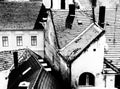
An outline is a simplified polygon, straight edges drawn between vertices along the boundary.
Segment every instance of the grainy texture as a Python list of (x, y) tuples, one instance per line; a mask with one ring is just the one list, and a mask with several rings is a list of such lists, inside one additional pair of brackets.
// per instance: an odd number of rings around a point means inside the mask
[[(90, 17), (88, 17), (81, 11), (76, 11), (75, 14), (76, 14), (72, 25), (72, 29), (66, 29), (65, 26), (65, 22), (68, 14), (68, 10), (53, 10), (53, 18), (55, 26), (56, 31), (57, 31), (58, 40), (61, 48), (65, 46), (67, 44), (73, 39), (84, 30), (85, 30), (86, 27), (89, 26), (89, 25), (91, 22), (89, 18)], [(88, 12), (91, 14), (91, 13), (90, 9)]]
[(3, 13), (0, 13), (0, 20), (1, 18), (0, 25), (0, 30), (8, 29), (12, 30), (13, 29), (33, 29), (34, 25), (40, 10), (41, 4), (40, 2), (27, 2), (23, 3), (17, 2), (0, 2), (0, 11)]
[[(110, 61), (112, 61), (110, 62), (116, 66), (116, 67), (120, 68), (120, 8), (119, 6), (116, 13), (116, 9), (114, 8), (106, 9), (105, 16), (105, 23), (106, 37), (106, 41), (109, 47), (107, 54), (105, 52), (105, 58)], [(96, 9), (96, 17), (98, 20), (99, 12), (98, 8), (96, 8)], [(108, 69), (110, 73), (114, 72), (110, 70), (112, 69)], [(116, 17), (116, 21), (115, 23), (115, 19)]]

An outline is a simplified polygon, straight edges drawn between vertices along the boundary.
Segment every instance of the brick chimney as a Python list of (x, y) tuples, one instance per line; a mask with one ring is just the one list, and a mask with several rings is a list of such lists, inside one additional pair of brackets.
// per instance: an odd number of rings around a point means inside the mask
[(66, 19), (65, 27), (69, 29), (73, 28), (72, 27), (73, 21), (74, 21), (75, 13), (75, 5), (74, 4), (70, 4), (69, 7), (69, 11), (68, 15)]

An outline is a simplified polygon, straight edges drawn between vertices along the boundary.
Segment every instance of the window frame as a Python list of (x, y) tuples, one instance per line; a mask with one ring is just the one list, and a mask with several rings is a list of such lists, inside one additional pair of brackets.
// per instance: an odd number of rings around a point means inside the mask
[(8, 47), (9, 45), (8, 36), (2, 36), (2, 46), (4, 47)]
[(16, 36), (16, 42), (17, 46), (23, 46), (23, 37), (21, 36)]
[(37, 36), (31, 36), (31, 46), (37, 46)]

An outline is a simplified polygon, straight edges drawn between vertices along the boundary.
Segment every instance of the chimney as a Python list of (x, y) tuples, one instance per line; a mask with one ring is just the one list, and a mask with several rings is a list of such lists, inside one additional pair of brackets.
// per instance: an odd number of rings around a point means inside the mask
[(99, 19), (98, 24), (103, 28), (104, 28), (105, 16), (105, 6), (100, 6), (99, 11)]
[(74, 4), (70, 4), (69, 7), (69, 11), (68, 15), (66, 19), (65, 27), (71, 29), (72, 28), (72, 24), (74, 20), (75, 14), (75, 5)]
[(14, 60), (14, 64), (15, 70), (18, 66), (18, 52), (13, 52)]
[(34, 28), (35, 29), (44, 29), (43, 24), (41, 23), (46, 22), (48, 14), (47, 11), (46, 7), (42, 4), (41, 8), (39, 12), (39, 14), (35, 23)]
[(65, 9), (65, 0), (61, 0), (61, 9)]

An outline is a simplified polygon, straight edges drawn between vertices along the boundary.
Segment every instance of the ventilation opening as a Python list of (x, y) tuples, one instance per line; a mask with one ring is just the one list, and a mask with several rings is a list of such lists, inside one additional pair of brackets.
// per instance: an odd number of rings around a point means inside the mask
[(88, 86), (86, 87), (95, 86), (95, 79), (94, 75), (88, 72), (86, 72), (82, 74), (81, 75), (79, 78), (79, 85), (82, 86), (86, 86), (84, 87)]

